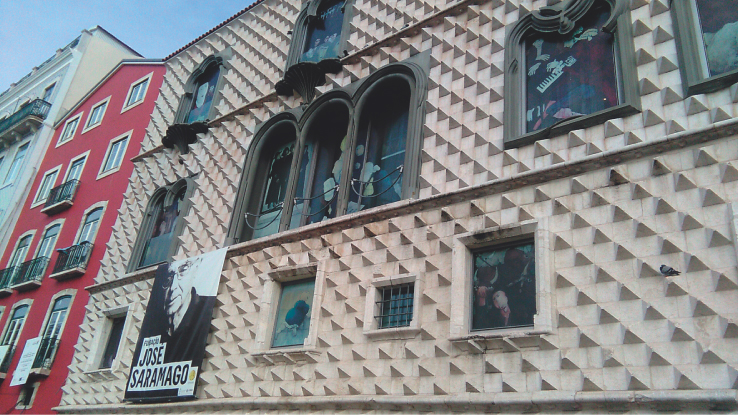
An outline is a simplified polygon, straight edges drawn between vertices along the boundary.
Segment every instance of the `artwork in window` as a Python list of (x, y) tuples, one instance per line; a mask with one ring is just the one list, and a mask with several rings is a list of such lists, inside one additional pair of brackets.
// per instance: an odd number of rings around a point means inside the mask
[(339, 56), (340, 39), (344, 17), (344, 10), (345, 0), (325, 0), (317, 11), (317, 15), (309, 21), (307, 34), (303, 51), (299, 61), (319, 62), (324, 59), (335, 58)]
[(587, 115), (618, 105), (618, 87), (615, 69), (614, 44), (615, 38), (613, 34), (604, 32), (601, 28), (608, 19), (610, 14), (608, 7), (595, 6), (582, 17), (573, 31), (565, 35), (554, 33), (537, 34), (526, 39), (525, 45), (526, 97), (526, 126), (528, 132), (544, 129), (553, 125), (559, 121), (578, 116)]
[(113, 318), (109, 337), (105, 347), (99, 367), (100, 369), (111, 368), (112, 364), (116, 357), (125, 322), (125, 316)]
[(483, 250), (473, 254), (472, 315), (472, 330), (482, 330), (509, 327), (532, 326), (536, 308), (535, 261), (534, 244), (530, 242), (521, 245), (499, 249)]
[(379, 310), (379, 314), (377, 318), (379, 328), (385, 328), (409, 326), (413, 317), (414, 283), (386, 287), (381, 290), (381, 298), (377, 303)]
[(696, 0), (697, 10), (700, 24), (702, 29), (708, 68), (711, 77), (738, 69), (738, 7), (726, 7), (729, 3), (711, 0)]
[(402, 195), (402, 180), (405, 156), (406, 138), (408, 129), (410, 94), (410, 88), (406, 82), (395, 79), (387, 81), (385, 87), (375, 93), (368, 104), (361, 122), (354, 152), (354, 159), (348, 212), (351, 213), (400, 200)]
[[(263, 196), (260, 206), (260, 211), (253, 226), (254, 230), (254, 238), (269, 235), (278, 232), (283, 209), (283, 204), (289, 180), (292, 160), (292, 156), (294, 151), (294, 142), (290, 142), (276, 148), (269, 162), (269, 168), (264, 188)], [(253, 220), (252, 215), (248, 215), (247, 221)]]
[(219, 76), (220, 70), (219, 65), (211, 65), (197, 80), (191, 107), (186, 120), (187, 123), (203, 121), (207, 119), (215, 92)]
[(163, 197), (159, 202), (154, 210), (154, 214), (156, 218), (153, 229), (151, 231), (151, 236), (146, 243), (144, 248), (139, 267), (143, 267), (155, 264), (167, 260), (173, 232), (180, 214), (179, 204), (184, 199), (186, 188), (183, 188), (175, 197), (171, 205), (166, 207), (163, 206)]
[(315, 283), (314, 279), (302, 280), (296, 282), (283, 284), (276, 316), (272, 347), (279, 347), (303, 345), (309, 333), (310, 317), (312, 306)]

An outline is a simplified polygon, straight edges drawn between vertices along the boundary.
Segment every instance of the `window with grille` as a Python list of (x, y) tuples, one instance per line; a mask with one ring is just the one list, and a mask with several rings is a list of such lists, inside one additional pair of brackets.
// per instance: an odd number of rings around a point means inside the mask
[(402, 327), (409, 326), (413, 318), (414, 286), (414, 282), (409, 284), (393, 285), (387, 286), (381, 289), (381, 293), (376, 302), (378, 313), (376, 317), (378, 324), (378, 328), (383, 328)]

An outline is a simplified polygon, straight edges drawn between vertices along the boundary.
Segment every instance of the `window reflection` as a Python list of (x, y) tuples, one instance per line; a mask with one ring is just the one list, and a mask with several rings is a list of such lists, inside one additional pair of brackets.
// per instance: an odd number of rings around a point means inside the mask
[(339, 56), (340, 39), (344, 15), (345, 0), (328, 0), (323, 2), (317, 12), (317, 16), (313, 17), (308, 24), (308, 30), (302, 55), (300, 61), (318, 62), (324, 59), (335, 58)]
[(708, 68), (711, 77), (738, 69), (738, 21), (738, 7), (728, 7), (731, 2), (725, 2), (710, 0), (696, 0), (700, 25), (702, 29)]
[(146, 243), (139, 267), (143, 267), (161, 262), (167, 259), (172, 237), (180, 212), (179, 205), (184, 199), (186, 188), (182, 188), (176, 195), (171, 205), (164, 207), (164, 197), (161, 197), (154, 209), (155, 220), (153, 228), (151, 232), (151, 236)]
[(209, 66), (205, 72), (198, 77), (195, 88), (190, 110), (188, 114), (186, 122), (191, 123), (206, 120), (211, 106), (219, 75), (220, 69), (217, 63)]

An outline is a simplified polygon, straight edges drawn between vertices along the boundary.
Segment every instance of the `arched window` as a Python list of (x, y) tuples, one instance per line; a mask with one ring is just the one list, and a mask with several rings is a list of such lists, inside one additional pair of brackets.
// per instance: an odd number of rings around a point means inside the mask
[(86, 217), (79, 235), (78, 242), (76, 243), (90, 242), (94, 242), (94, 238), (103, 212), (103, 208), (101, 207), (95, 209), (89, 213), (88, 213)]
[(298, 109), (279, 114), (258, 128), (249, 151), (241, 182), (234, 216), (229, 229), (229, 241), (234, 242), (256, 238), (318, 222), (416, 196), (420, 153), (420, 139), (427, 85), (427, 76), (423, 65), (428, 63), (428, 54), (423, 54), (410, 61), (386, 66), (358, 84), (325, 93), (305, 109)]
[(174, 254), (178, 245), (178, 238), (184, 225), (182, 218), (189, 211), (190, 199), (193, 188), (193, 182), (189, 179), (183, 179), (171, 186), (160, 188), (155, 192), (150, 201), (134, 247), (129, 265), (129, 271), (168, 261)]
[(0, 346), (7, 346), (7, 350), (4, 355), (0, 355), (0, 373), (7, 373), (12, 359), (17, 342), (24, 325), (30, 306), (25, 304), (15, 308), (10, 318), (8, 325), (0, 343)]
[(32, 235), (27, 235), (22, 238), (18, 244), (8, 264), (8, 269), (19, 265), (24, 262), (32, 239)]
[(346, 48), (348, 36), (348, 28), (351, 17), (351, 6), (352, 0), (313, 0), (307, 3), (296, 19), (290, 49), (287, 60), (287, 68), (299, 62), (319, 62), (326, 59), (340, 58)]
[(738, 33), (738, 8), (731, 2), (708, 0), (671, 0), (671, 9), (675, 27), (675, 35), (683, 83), (686, 95), (691, 95), (716, 91), (738, 82), (738, 49), (735, 44)]
[(627, 2), (622, 0), (574, 0), (528, 13), (511, 29), (506, 42), (505, 107), (505, 144), (507, 148), (520, 146), (574, 129), (583, 128), (601, 123), (608, 119), (625, 116), (638, 112), (639, 103), (630, 20), (628, 15)]
[(42, 239), (37, 253), (36, 258), (50, 258), (52, 254), (55, 243), (61, 227), (62, 225), (56, 224), (46, 230)]
[(37, 369), (50, 369), (58, 349), (59, 342), (72, 298), (69, 294), (60, 297), (55, 300), (51, 309), (44, 329), (42, 333), (40, 345), (33, 363), (32, 368)]
[(219, 96), (222, 74), (224, 73), (225, 63), (230, 54), (230, 49), (226, 50), (215, 55), (210, 56), (203, 61), (197, 69), (195, 69), (184, 87), (185, 91), (175, 120), (175, 124), (179, 123), (190, 124), (196, 122), (202, 122), (213, 119), (213, 110)]

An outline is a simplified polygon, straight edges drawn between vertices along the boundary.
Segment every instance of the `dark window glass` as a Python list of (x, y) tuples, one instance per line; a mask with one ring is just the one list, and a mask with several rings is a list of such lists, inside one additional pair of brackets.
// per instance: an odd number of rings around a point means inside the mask
[(354, 156), (348, 213), (351, 213), (400, 200), (402, 195), (402, 177), (404, 164), (411, 89), (404, 79), (395, 78), (383, 82), (380, 89), (373, 93), (363, 110)]
[(50, 258), (52, 253), (52, 249), (55, 244), (61, 225), (54, 225), (46, 231), (40, 245), (36, 258), (47, 257), (45, 258)]
[(166, 261), (171, 243), (172, 235), (177, 223), (180, 213), (179, 205), (183, 200), (187, 188), (182, 188), (176, 195), (173, 202), (170, 206), (164, 206), (164, 196), (158, 201), (152, 213), (155, 217), (154, 226), (151, 231), (151, 235), (144, 248), (139, 267), (143, 267)]
[(285, 195), (287, 191), (295, 143), (293, 141), (277, 147), (269, 157), (268, 170), (260, 205), (259, 206), (259, 212), (255, 221), (253, 238), (257, 238), (278, 232), (283, 210), (283, 206)]
[(100, 366), (101, 369), (110, 368), (116, 356), (121, 338), (125, 321), (125, 317), (113, 318), (110, 334), (105, 348), (103, 354)]
[(33, 236), (29, 235), (21, 239), (8, 264), (8, 267), (12, 267), (20, 265), (26, 257), (32, 237)]
[(558, 121), (581, 115), (588, 115), (618, 105), (618, 87), (615, 69), (614, 46), (614, 36), (601, 30), (610, 15), (608, 7), (593, 7), (577, 24), (576, 28), (568, 34), (562, 35), (547, 33), (532, 36), (525, 41), (526, 101), (526, 126), (528, 132), (544, 129), (551, 126)]
[(738, 7), (728, 2), (709, 0), (696, 0), (700, 25), (702, 29), (708, 67), (711, 76), (718, 75), (738, 69)]
[(44, 90), (44, 94), (42, 99), (47, 102), (49, 102), (55, 88), (55, 84), (52, 84)]
[(321, 5), (317, 11), (317, 16), (309, 20), (305, 45), (301, 56), (300, 61), (305, 61), (318, 62), (324, 59), (339, 57), (339, 52), (340, 39), (344, 17), (344, 0), (326, 0)]
[[(27, 305), (23, 305), (16, 308), (13, 313), (4, 337), (0, 345), (7, 345), (13, 347), (15, 345), (23, 326), (30, 307)], [(6, 356), (0, 356), (1, 360)]]
[(309, 333), (309, 329), (315, 283), (315, 279), (309, 279), (282, 285), (278, 309), (276, 315), (272, 347), (294, 346), (303, 345)]
[(381, 290), (381, 300), (377, 302), (379, 307), (379, 314), (377, 317), (379, 328), (385, 328), (409, 326), (412, 320), (413, 314), (414, 290), (414, 283), (386, 287)]
[(103, 210), (102, 208), (97, 208), (91, 212), (87, 215), (81, 231), (79, 237), (78, 243), (87, 242), (92, 242), (98, 226)]
[(203, 74), (199, 76), (196, 82), (196, 86), (193, 92), (191, 107), (186, 120), (187, 123), (191, 123), (206, 120), (211, 106), (218, 80), (220, 69), (218, 65), (214, 64), (209, 66)]
[(474, 253), (473, 258), (472, 311), (472, 330), (476, 330), (533, 325), (533, 319), (536, 312), (536, 298), (534, 244), (530, 242), (525, 244), (511, 247), (484, 250)]

